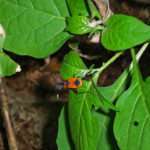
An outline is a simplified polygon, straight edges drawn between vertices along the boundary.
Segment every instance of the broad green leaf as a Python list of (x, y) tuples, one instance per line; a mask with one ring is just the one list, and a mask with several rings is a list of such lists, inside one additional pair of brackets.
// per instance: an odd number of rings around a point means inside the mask
[(8, 56), (4, 53), (2, 52), (0, 52), (0, 77), (9, 76), (10, 76), (16, 73), (17, 69), (17, 67), (18, 67), (20, 66), (16, 63)]
[(86, 5), (85, 0), (67, 0), (67, 2), (70, 12), (72, 16), (76, 15), (87, 16), (89, 15)]
[[(85, 149), (89, 150), (93, 149), (102, 150), (100, 149), (107, 150), (112, 150), (114, 146), (110, 145), (110, 143), (112, 138), (112, 134), (111, 132), (111, 136), (107, 136), (110, 135), (109, 127), (111, 119), (110, 121), (110, 116), (107, 115), (102, 113), (97, 113), (91, 110), (95, 107), (96, 108), (100, 108), (102, 105), (102, 101), (105, 102), (104, 99), (100, 99), (97, 95), (97, 94), (91, 82), (89, 81), (85, 82), (84, 80), (84, 84), (78, 91), (78, 93), (74, 93), (72, 92), (70, 93), (69, 102), (69, 118), (71, 130), (71, 134), (76, 148), (80, 150)], [(115, 95), (108, 95), (106, 98), (110, 97)], [(118, 91), (120, 91), (119, 88)]]
[(0, 21), (4, 27), (6, 31), (7, 35), (6, 40), (4, 47), (6, 49), (17, 54), (24, 55), (28, 55), (39, 58), (45, 57), (57, 51), (64, 43), (70, 36), (68, 33), (64, 32), (64, 30), (66, 26), (65, 21), (65, 17), (68, 16), (68, 12), (65, 0), (31, 0), (33, 1), (27, 0), (16, 1), (14, 0), (0, 0)]
[(80, 35), (88, 33), (92, 31), (92, 27), (90, 27), (90, 23), (88, 18), (85, 16), (74, 16), (72, 17), (68, 17), (67, 20), (68, 23), (67, 30), (68, 31), (71, 33), (75, 34), (79, 34)]
[(128, 49), (143, 43), (149, 40), (150, 40), (150, 26), (149, 26), (145, 24), (141, 21), (134, 17), (130, 16), (123, 15), (119, 14), (121, 15), (114, 15), (110, 17), (106, 23), (106, 27), (103, 32), (101, 41), (104, 47), (110, 50), (115, 51), (120, 51)]
[(85, 149), (87, 150), (96, 149), (99, 138), (99, 132), (98, 134), (99, 128), (99, 121), (97, 117), (96, 119), (92, 112), (93, 107), (94, 107), (98, 108), (100, 105), (100, 101), (96, 96), (95, 91), (92, 87), (91, 82), (85, 82), (83, 86), (78, 90), (78, 94), (75, 94), (75, 93), (71, 91), (69, 97), (69, 118), (71, 133), (73, 141), (75, 145), (76, 149), (81, 150)]
[(130, 87), (121, 95), (117, 102), (117, 107), (118, 107), (120, 111), (116, 114), (114, 126), (114, 131), (115, 135), (118, 145), (121, 150), (149, 150), (149, 146), (150, 132), (149, 133), (150, 127), (150, 100), (149, 96), (150, 90), (150, 86), (149, 82), (143, 80), (141, 76), (140, 72), (136, 63), (135, 55), (132, 51), (134, 66), (133, 64), (132, 81)]
[(87, 69), (87, 68), (83, 62), (80, 58), (77, 52), (73, 51), (70, 51), (64, 58), (64, 60), (62, 64), (61, 71), (60, 71), (63, 78), (66, 79), (70, 77), (72, 77), (81, 72), (82, 70)]
[(70, 144), (69, 141), (68, 136), (69, 130), (68, 132), (69, 128), (67, 128), (66, 123), (65, 109), (64, 111), (65, 108), (63, 107), (60, 114), (59, 119), (59, 123), (58, 121), (59, 126), (58, 127), (58, 131), (57, 140), (56, 140), (57, 142), (58, 150), (71, 150)]

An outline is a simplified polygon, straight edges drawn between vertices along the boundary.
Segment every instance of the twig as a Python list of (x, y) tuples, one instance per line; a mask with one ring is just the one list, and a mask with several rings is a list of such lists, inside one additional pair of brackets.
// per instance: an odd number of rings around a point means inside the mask
[(117, 53), (106, 62), (102, 65), (103, 66), (97, 69), (94, 69), (94, 70), (96, 73), (94, 77), (94, 80), (97, 82), (100, 75), (105, 69), (109, 66), (117, 59), (123, 54), (123, 52), (119, 52)]
[(0, 80), (0, 93), (1, 97), (0, 101), (1, 105), (1, 109), (4, 122), (6, 133), (7, 131), (7, 135), (9, 147), (10, 150), (18, 150), (15, 136), (11, 121), (10, 116), (8, 104), (8, 98), (5, 91), (3, 83), (1, 77)]
[[(148, 42), (144, 44), (140, 49), (136, 55), (136, 59), (138, 63), (140, 59), (147, 48), (149, 44)], [(133, 67), (133, 63), (131, 63), (129, 67), (129, 70), (132, 70)]]
[(101, 56), (100, 55), (90, 56), (86, 54), (81, 53), (81, 51), (77, 46), (72, 44), (73, 43), (69, 43), (69, 45), (68, 46), (72, 49), (78, 53), (79, 53), (80, 57), (81, 57), (88, 60), (95, 60), (100, 58)]

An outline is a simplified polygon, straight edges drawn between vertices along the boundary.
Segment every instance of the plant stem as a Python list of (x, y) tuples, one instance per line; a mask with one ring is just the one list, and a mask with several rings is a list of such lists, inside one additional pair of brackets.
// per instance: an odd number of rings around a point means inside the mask
[(4, 122), (5, 127), (4, 125), (7, 135), (9, 147), (9, 150), (18, 150), (18, 149), (17, 145), (14, 131), (12, 125), (10, 116), (8, 102), (8, 98), (5, 91), (3, 83), (1, 77), (0, 80), (0, 93), (1, 97), (0, 101), (1, 105), (1, 109)]
[[(140, 49), (136, 55), (136, 59), (138, 63), (140, 59), (145, 51), (149, 44), (148, 42), (144, 44)], [(133, 66), (133, 63), (131, 63), (129, 67), (130, 72), (131, 71)]]
[(97, 69), (93, 69), (96, 73), (94, 77), (94, 81), (98, 82), (97, 81), (101, 73), (110, 65), (118, 58), (123, 54), (123, 52), (119, 52), (117, 53), (106, 62), (102, 65), (103, 66)]

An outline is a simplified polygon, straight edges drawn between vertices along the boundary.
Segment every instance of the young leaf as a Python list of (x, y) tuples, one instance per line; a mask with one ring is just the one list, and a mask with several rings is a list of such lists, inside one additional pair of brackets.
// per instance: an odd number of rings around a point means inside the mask
[(36, 0), (28, 1), (30, 0), (23, 1), (1, 0), (0, 1), (0, 20), (5, 29), (7, 34), (6, 41), (4, 45), (4, 48), (8, 50), (17, 54), (24, 55), (28, 55), (39, 58), (45, 57), (57, 51), (70, 36), (68, 33), (64, 32), (64, 30), (66, 26), (65, 21), (65, 17), (68, 16), (68, 12), (65, 0)]
[(124, 92), (120, 97), (117, 102), (117, 107), (118, 107), (120, 111), (116, 114), (114, 126), (114, 130), (115, 136), (116, 137), (119, 148), (123, 150), (133, 150), (137, 149), (144, 150), (148, 150), (149, 148), (149, 143), (148, 139), (150, 138), (150, 132), (149, 134), (150, 126), (150, 100), (149, 96), (150, 90), (149, 82), (143, 80), (141, 76), (140, 72), (136, 63), (135, 55), (132, 51), (133, 60), (133, 64), (132, 81), (130, 86), (127, 91)]
[(104, 47), (110, 50), (115, 51), (120, 51), (128, 49), (143, 43), (149, 40), (150, 40), (150, 26), (149, 26), (145, 24), (141, 21), (134, 17), (130, 16), (123, 15), (119, 14), (121, 15), (114, 15), (110, 17), (106, 23), (106, 27), (104, 31), (103, 32), (101, 41)]
[(77, 15), (78, 15), (81, 16), (79, 15), (84, 16), (88, 16), (89, 14), (87, 10), (87, 8), (84, 0), (67, 0), (67, 3), (69, 7), (70, 12), (72, 16)]
[(15, 62), (8, 56), (4, 53), (2, 52), (0, 52), (0, 77), (9, 76), (10, 76), (16, 73), (16, 70), (18, 66), (19, 65)]
[(57, 141), (56, 139), (57, 142), (58, 150), (71, 150), (71, 149), (68, 137), (68, 131), (69, 133), (68, 129), (69, 130), (66, 126), (65, 111), (64, 109), (66, 108), (63, 107), (60, 114), (59, 119), (59, 123), (58, 121), (59, 127), (58, 125), (58, 130)]
[(70, 33), (82, 35), (83, 34), (90, 33), (88, 32), (92, 31), (92, 27), (89, 26), (90, 22), (89, 24), (89, 19), (87, 17), (83, 16), (75, 16), (71, 17), (68, 17), (67, 20), (68, 24), (67, 29)]

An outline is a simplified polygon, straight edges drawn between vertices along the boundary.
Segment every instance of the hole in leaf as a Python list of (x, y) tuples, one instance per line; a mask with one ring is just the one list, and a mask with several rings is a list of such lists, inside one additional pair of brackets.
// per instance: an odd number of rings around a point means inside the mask
[(134, 126), (138, 126), (139, 124), (139, 122), (138, 121), (134, 121)]

